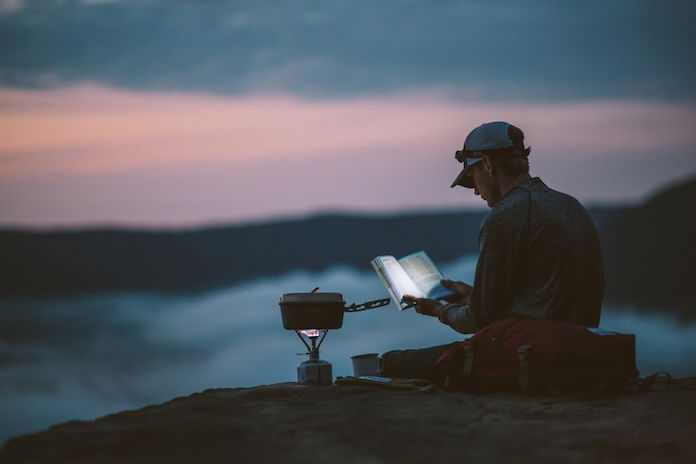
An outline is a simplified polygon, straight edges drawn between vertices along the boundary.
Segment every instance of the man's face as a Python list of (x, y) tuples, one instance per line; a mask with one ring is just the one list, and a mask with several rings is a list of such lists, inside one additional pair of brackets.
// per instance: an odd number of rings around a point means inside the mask
[(474, 185), (474, 191), (475, 195), (479, 195), (487, 202), (488, 206), (492, 208), (501, 199), (500, 190), (495, 180), (492, 175), (491, 167), (488, 159), (484, 158), (483, 160), (471, 166), (467, 174), (471, 178)]

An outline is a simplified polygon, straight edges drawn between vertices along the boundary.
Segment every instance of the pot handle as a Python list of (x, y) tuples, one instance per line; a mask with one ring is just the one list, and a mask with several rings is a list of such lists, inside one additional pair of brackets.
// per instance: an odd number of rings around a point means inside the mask
[(382, 299), (369, 301), (361, 304), (356, 304), (354, 303), (344, 308), (344, 312), (357, 312), (384, 306), (390, 303), (390, 298), (386, 298)]

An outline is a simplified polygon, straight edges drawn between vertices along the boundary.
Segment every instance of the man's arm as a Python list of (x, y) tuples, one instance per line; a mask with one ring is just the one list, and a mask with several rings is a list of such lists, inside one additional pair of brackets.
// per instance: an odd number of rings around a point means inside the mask
[(468, 313), (468, 304), (473, 288), (464, 282), (454, 281), (447, 279), (442, 279), (441, 284), (445, 287), (455, 291), (455, 296), (447, 298), (448, 301), (455, 302), (443, 306), (439, 301), (426, 298), (418, 298), (411, 296), (404, 296), (405, 299), (415, 304), (415, 310), (420, 314), (436, 317), (442, 322), (450, 326), (455, 330), (464, 334), (469, 334), (476, 331), (476, 327), (475, 323)]
[(463, 282), (445, 279), (441, 282), (443, 286), (455, 292), (455, 297), (445, 299), (451, 304), (443, 305), (439, 313), (438, 317), (441, 322), (450, 326), (456, 331), (465, 334), (475, 333), (477, 329), (476, 323), (469, 313), (469, 303), (473, 291), (473, 287)]
[(476, 332), (478, 328), (473, 318), (470, 314), (468, 304), (462, 305), (454, 303), (443, 305), (438, 301), (433, 299), (415, 297), (407, 295), (403, 298), (411, 303), (415, 303), (414, 308), (420, 314), (436, 317), (443, 323), (448, 325), (458, 332), (465, 334), (470, 334)]
[(462, 304), (451, 303), (443, 306), (438, 316), (439, 320), (443, 323), (448, 325), (456, 331), (463, 334), (470, 334), (475, 332), (479, 329), (470, 313), (470, 308), (469, 304), (461, 305)]
[(519, 268), (522, 250), (525, 246), (525, 236), (527, 215), (525, 210), (519, 211), (520, 207), (526, 209), (526, 205), (522, 204), (517, 207), (488, 217), (482, 228), (479, 243), (480, 252), (476, 270), (475, 280), (467, 304), (449, 304), (441, 307), (438, 313), (439, 320), (461, 333), (473, 333), (493, 321), (510, 315), (515, 285), (519, 285)]
[(479, 242), (480, 253), (476, 269), (475, 279), (468, 303), (455, 303), (444, 305), (435, 300), (422, 298), (412, 298), (408, 300), (416, 303), (415, 309), (419, 313), (436, 317), (442, 322), (448, 325), (458, 332), (466, 334), (473, 333), (495, 320), (509, 316), (512, 308), (512, 298), (515, 286), (520, 284), (520, 259), (525, 245), (525, 233), (527, 226), (527, 202), (521, 202), (513, 207), (487, 217), (482, 227)]

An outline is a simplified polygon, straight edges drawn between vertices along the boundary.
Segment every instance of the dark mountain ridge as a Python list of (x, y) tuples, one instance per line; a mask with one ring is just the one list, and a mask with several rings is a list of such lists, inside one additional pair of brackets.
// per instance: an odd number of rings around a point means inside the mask
[(148, 291), (187, 292), (207, 289), (266, 275), (273, 275), (294, 269), (319, 270), (339, 264), (368, 268), (370, 259), (384, 253), (404, 254), (425, 247), (435, 259), (441, 261), (475, 251), (478, 228), (485, 212), (458, 212), (392, 216), (388, 218), (351, 215), (325, 215), (295, 220), (226, 227), (222, 226), (184, 231), (97, 230), (45, 232), (0, 231), (0, 294), (6, 296), (52, 295), (90, 292), (143, 290)]
[[(45, 232), (12, 230), (0, 231), (0, 297), (45, 297), (103, 292), (138, 291), (189, 293), (225, 286), (241, 281), (299, 269), (317, 271), (340, 264), (368, 270), (370, 259), (381, 254), (403, 255), (424, 248), (438, 262), (445, 262), (477, 251), (477, 241), (480, 225), (487, 212), (483, 210), (401, 214), (388, 217), (351, 214), (327, 214), (301, 219), (176, 231), (151, 231), (120, 229)], [(601, 238), (606, 274), (606, 302), (645, 307), (676, 309), (684, 318), (696, 318), (696, 247), (693, 242), (696, 237), (696, 176), (655, 194), (640, 206), (588, 208)]]
[[(438, 262), (445, 262), (477, 251), (477, 241), (480, 225), (487, 212), (482, 210), (403, 214), (388, 217), (342, 214), (328, 214), (302, 219), (235, 226), (221, 226), (185, 231), (147, 231), (116, 229), (44, 232), (12, 230), (0, 231), (0, 296), (8, 297), (65, 295), (96, 292), (125, 291), (192, 292), (223, 286), (261, 276), (277, 274), (295, 269), (318, 270), (340, 264), (369, 269), (369, 261), (379, 254), (392, 254), (398, 257), (423, 248)], [(589, 209), (599, 227), (622, 209), (617, 207)]]
[(607, 299), (615, 301), (640, 307), (671, 308), (685, 318), (692, 319), (696, 316), (696, 177), (691, 177), (656, 194), (638, 207), (628, 208), (614, 218), (601, 233), (607, 285)]

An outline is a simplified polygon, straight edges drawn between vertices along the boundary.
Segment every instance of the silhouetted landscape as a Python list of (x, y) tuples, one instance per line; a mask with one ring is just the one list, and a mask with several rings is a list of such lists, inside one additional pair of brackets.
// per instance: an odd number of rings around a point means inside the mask
[(607, 296), (612, 300), (642, 307), (665, 307), (676, 311), (685, 319), (696, 318), (696, 292), (695, 279), (696, 273), (696, 247), (693, 242), (696, 235), (696, 216), (694, 212), (696, 201), (696, 178), (692, 178), (670, 187), (656, 194), (638, 207), (628, 208), (608, 223), (601, 233), (606, 274)]
[[(0, 231), (0, 295), (5, 297), (70, 295), (101, 292), (140, 291), (183, 293), (207, 290), (263, 276), (275, 275), (295, 269), (317, 271), (341, 264), (367, 270), (371, 258), (381, 254), (400, 256), (423, 248), (439, 263), (477, 252), (478, 232), (486, 210), (403, 214), (386, 217), (351, 214), (328, 214), (302, 219), (177, 231), (152, 231), (116, 229), (42, 232), (15, 230)], [(691, 317), (688, 311), (696, 302), (696, 294), (691, 283), (696, 250), (690, 242), (696, 234), (696, 220), (690, 212), (696, 198), (696, 179), (692, 179), (664, 190), (637, 207), (590, 207), (589, 211), (597, 227), (603, 247), (607, 286), (606, 300), (640, 306), (671, 307), (686, 317)]]
[[(144, 291), (191, 292), (229, 285), (236, 282), (298, 269), (315, 271), (342, 264), (367, 269), (372, 258), (381, 254), (403, 255), (424, 248), (436, 262), (445, 262), (477, 251), (478, 232), (486, 211), (453, 211), (440, 213), (395, 215), (390, 217), (351, 215), (324, 215), (297, 220), (183, 231), (97, 230), (45, 232), (0, 231), (0, 252), (4, 258), (0, 268), (0, 296), (50, 296), (111, 291)], [(620, 212), (622, 208), (593, 208), (590, 213), (600, 226)]]

